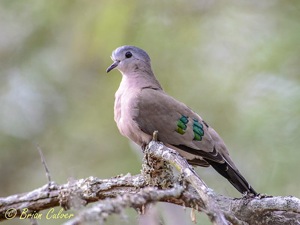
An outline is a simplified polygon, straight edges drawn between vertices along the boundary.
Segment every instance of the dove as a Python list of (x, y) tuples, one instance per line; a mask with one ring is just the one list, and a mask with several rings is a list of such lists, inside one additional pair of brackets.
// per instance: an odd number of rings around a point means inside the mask
[(206, 167), (211, 166), (224, 177), (242, 194), (252, 194), (257, 195), (257, 193), (241, 174), (231, 159), (224, 142), (214, 129), (207, 124), (201, 117), (190, 108), (183, 103), (168, 95), (162, 88), (155, 76), (152, 70), (150, 57), (145, 51), (137, 47), (125, 45), (120, 47), (113, 51), (111, 58), (113, 61), (112, 65), (107, 68), (107, 73), (114, 69), (118, 69), (122, 75), (122, 79), (119, 88), (115, 94), (114, 113), (114, 119), (121, 134), (134, 142), (144, 148), (152, 139), (152, 135), (154, 131), (158, 131), (158, 140), (162, 142), (166, 146), (175, 150), (182, 156), (192, 165)]

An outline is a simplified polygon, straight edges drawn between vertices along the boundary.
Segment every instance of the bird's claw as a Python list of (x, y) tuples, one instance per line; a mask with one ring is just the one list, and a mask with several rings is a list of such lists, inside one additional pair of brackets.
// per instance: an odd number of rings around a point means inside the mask
[(158, 141), (158, 131), (157, 130), (153, 132), (153, 135), (152, 140), (154, 141)]

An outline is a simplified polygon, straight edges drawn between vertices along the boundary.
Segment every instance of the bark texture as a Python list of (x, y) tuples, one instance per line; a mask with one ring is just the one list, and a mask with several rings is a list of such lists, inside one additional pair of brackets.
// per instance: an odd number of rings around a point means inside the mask
[[(134, 208), (140, 213), (144, 213), (147, 205), (156, 202), (167, 202), (182, 206), (189, 207), (206, 214), (213, 224), (222, 225), (230, 224), (271, 225), (300, 224), (300, 200), (292, 196), (247, 196), (237, 199), (216, 194), (210, 189), (206, 185), (198, 176), (190, 165), (176, 152), (166, 147), (161, 143), (152, 140), (145, 150), (145, 154), (142, 173), (137, 175), (123, 175), (107, 179), (100, 179), (93, 177), (89, 177), (85, 179), (74, 180), (62, 185), (59, 185), (52, 182), (27, 193), (13, 195), (8, 197), (0, 198), (0, 222), (15, 217), (20, 217), (25, 208), (28, 212), (37, 213), (53, 207), (60, 206), (66, 210), (71, 208), (77, 211), (65, 224), (70, 225), (84, 224), (88, 221), (104, 221), (110, 214), (121, 214), (126, 207)], [(98, 202), (85, 210), (84, 206), (93, 202)], [(174, 167), (180, 172), (180, 176), (174, 176)]]

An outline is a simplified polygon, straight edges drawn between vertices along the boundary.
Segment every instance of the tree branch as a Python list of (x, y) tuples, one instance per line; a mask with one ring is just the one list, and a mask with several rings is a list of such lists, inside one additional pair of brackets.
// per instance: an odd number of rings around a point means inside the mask
[[(243, 197), (239, 199), (235, 199), (220, 195), (218, 195), (209, 189), (182, 157), (176, 152), (166, 147), (160, 143), (152, 141), (145, 151), (145, 162), (143, 166), (142, 174), (132, 176), (129, 174), (108, 179), (100, 179), (93, 177), (89, 177), (85, 179), (74, 180), (62, 185), (58, 185), (53, 182), (37, 189), (27, 193), (14, 195), (3, 198), (0, 198), (0, 222), (11, 217), (20, 217), (24, 211), (36, 213), (53, 207), (60, 206), (67, 210), (71, 208), (79, 210), (79, 214), (75, 217), (70, 215), (70, 219), (66, 224), (68, 225), (83, 224), (87, 221), (102, 221), (109, 215), (114, 213), (119, 214), (127, 207), (131, 207), (137, 209), (140, 213), (144, 212), (147, 204), (155, 202), (167, 202), (192, 208), (206, 213), (214, 224), (266, 224), (264, 225), (300, 224), (300, 200), (294, 197), (278, 197), (264, 196), (252, 198)], [(168, 163), (172, 165), (180, 171), (181, 176), (176, 178), (172, 172), (172, 168)], [(96, 201), (100, 201), (87, 210), (78, 209), (83, 206)]]

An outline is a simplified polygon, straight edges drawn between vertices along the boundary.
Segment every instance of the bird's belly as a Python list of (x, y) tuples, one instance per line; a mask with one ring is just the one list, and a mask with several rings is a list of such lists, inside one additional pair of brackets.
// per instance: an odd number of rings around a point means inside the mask
[(152, 136), (145, 133), (141, 130), (137, 123), (134, 119), (137, 115), (138, 117), (137, 96), (137, 92), (129, 91), (123, 91), (122, 87), (120, 92), (118, 89), (116, 96), (114, 112), (115, 116), (114, 117), (117, 124), (119, 130), (122, 135), (130, 139), (137, 144), (141, 146), (147, 144), (151, 141)]
[(131, 119), (121, 117), (118, 123), (118, 127), (121, 134), (126, 137), (130, 139), (137, 144), (141, 146), (147, 144), (151, 141), (152, 136), (145, 133), (139, 128), (135, 121), (134, 121), (130, 118)]

